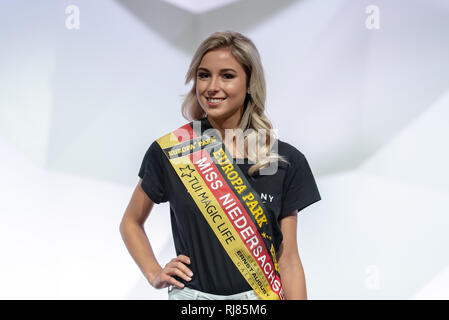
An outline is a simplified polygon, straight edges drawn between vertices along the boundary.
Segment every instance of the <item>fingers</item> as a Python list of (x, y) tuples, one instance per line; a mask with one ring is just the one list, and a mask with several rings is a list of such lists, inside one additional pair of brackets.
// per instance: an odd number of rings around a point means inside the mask
[(177, 276), (182, 279), (186, 281), (191, 281), (191, 277), (193, 276), (193, 272), (184, 264), (190, 264), (190, 258), (184, 255), (179, 255), (173, 259), (165, 266), (164, 271), (166, 277), (166, 282), (183, 289), (184, 284), (176, 280), (173, 276)]
[(179, 262), (174, 262), (172, 265), (173, 268), (177, 268), (179, 270), (188, 277), (191, 278), (193, 276), (193, 272), (183, 263), (178, 261)]
[(184, 255), (180, 254), (177, 258), (174, 258), (184, 263), (190, 264), (190, 258)]
[[(187, 256), (181, 255), (180, 255), (176, 258), (172, 259), (172, 260), (169, 264), (171, 268), (176, 268), (183, 272), (188, 278), (191, 278), (193, 276), (193, 272), (185, 265), (185, 263), (190, 264), (190, 260)], [(185, 279), (184, 277), (181, 278)], [(189, 281), (192, 279), (188, 280)]]
[(170, 276), (167, 277), (169, 277), (167, 282), (170, 283), (170, 284), (182, 289), (183, 287), (184, 289), (184, 284), (178, 281), (174, 278)]
[(167, 273), (172, 276), (177, 276), (181, 278), (186, 281), (191, 281), (191, 278), (188, 276), (183, 272), (180, 269), (176, 268), (171, 268), (167, 270)]

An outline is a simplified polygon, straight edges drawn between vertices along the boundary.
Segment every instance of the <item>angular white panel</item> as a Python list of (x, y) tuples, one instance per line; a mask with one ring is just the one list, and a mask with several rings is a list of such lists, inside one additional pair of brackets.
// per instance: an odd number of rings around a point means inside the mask
[(187, 10), (195, 14), (201, 14), (211, 10), (214, 10), (227, 5), (231, 3), (239, 1), (240, 0), (163, 0), (166, 2), (170, 3), (179, 7), (185, 10)]
[(375, 154), (359, 167), (359, 171), (368, 172), (380, 176), (391, 178), (410, 184), (449, 189), (449, 171), (447, 168), (449, 161), (449, 150), (448, 146), (449, 128), (448, 124), (449, 114), (449, 90), (444, 95), (412, 121), (404, 128), (390, 141)]

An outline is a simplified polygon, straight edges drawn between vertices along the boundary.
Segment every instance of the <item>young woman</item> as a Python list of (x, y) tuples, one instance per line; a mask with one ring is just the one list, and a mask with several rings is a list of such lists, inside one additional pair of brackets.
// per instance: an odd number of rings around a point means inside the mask
[[(298, 251), (297, 236), (297, 213), (321, 198), (311, 170), (305, 157), (298, 149), (274, 136), (271, 123), (265, 114), (265, 80), (259, 53), (251, 40), (237, 32), (226, 31), (213, 33), (201, 43), (192, 60), (186, 78), (186, 84), (193, 80), (192, 90), (185, 96), (181, 114), (190, 122), (154, 141), (146, 152), (139, 173), (140, 179), (122, 219), (120, 233), (131, 255), (153, 288), (169, 288), (169, 299), (307, 299), (305, 277)], [(154, 203), (170, 202), (172, 232), (177, 255), (163, 267), (158, 263), (143, 227)], [(261, 172), (274, 168), (269, 174)]]

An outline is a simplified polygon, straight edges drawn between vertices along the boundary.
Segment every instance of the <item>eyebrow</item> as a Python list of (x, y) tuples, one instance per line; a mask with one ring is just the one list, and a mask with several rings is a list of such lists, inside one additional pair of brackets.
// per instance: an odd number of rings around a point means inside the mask
[[(235, 72), (236, 74), (237, 72), (237, 71), (231, 68), (223, 68), (225, 69), (221, 69), (220, 72), (231, 71)], [(201, 67), (196, 71), (198, 71), (202, 70), (207, 71), (209, 72), (210, 71), (206, 68)]]

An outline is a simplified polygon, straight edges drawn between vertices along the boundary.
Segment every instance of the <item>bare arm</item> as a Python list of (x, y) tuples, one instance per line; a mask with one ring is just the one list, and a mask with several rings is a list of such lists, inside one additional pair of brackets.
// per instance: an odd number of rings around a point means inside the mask
[(186, 275), (192, 273), (183, 263), (190, 263), (189, 258), (182, 255), (172, 259), (163, 269), (157, 261), (150, 243), (144, 229), (144, 224), (150, 213), (154, 205), (154, 203), (143, 190), (141, 186), (142, 179), (141, 178), (133, 193), (120, 224), (120, 232), (123, 240), (130, 254), (146, 278), (153, 287), (158, 288), (164, 288), (171, 284), (180, 287), (185, 286), (180, 282), (171, 276), (176, 275), (181, 277), (190, 282), (190, 278)]
[(278, 262), (281, 279), (286, 299), (289, 300), (307, 300), (307, 295), (304, 271), (299, 255), (297, 241), (297, 210), (295, 210), (286, 217), (281, 220), (280, 225), (283, 236), (283, 240), (280, 246), (278, 256)]

